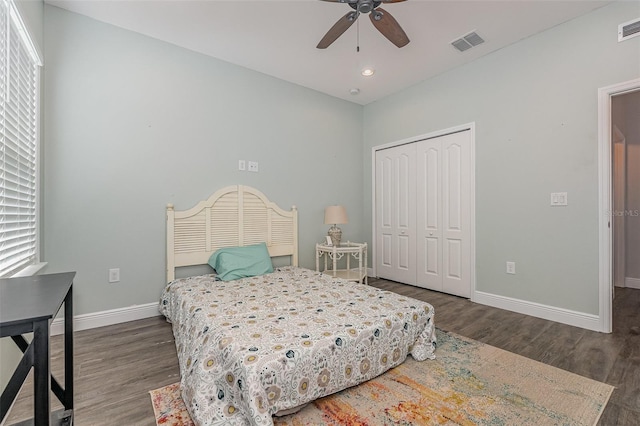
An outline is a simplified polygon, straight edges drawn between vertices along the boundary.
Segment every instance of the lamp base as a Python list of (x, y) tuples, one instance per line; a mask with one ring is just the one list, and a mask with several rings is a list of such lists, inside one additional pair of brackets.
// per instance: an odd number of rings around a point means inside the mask
[(332, 241), (333, 246), (339, 246), (341, 241), (342, 232), (340, 228), (335, 225), (333, 225), (333, 226), (329, 228), (328, 233)]

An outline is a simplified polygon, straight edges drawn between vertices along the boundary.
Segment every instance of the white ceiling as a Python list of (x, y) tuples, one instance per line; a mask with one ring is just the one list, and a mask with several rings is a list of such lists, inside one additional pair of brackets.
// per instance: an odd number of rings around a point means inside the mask
[[(612, 1), (578, 0), (503, 0), (497, 1), (475, 0), (413, 0), (381, 6), (396, 18), (411, 40), (403, 49), (395, 47), (375, 29), (367, 16), (361, 15), (357, 22), (326, 50), (320, 50), (315, 47), (321, 38), (336, 21), (352, 9), (348, 5), (315, 0), (232, 0), (44, 0), (49, 4), (205, 54), (343, 99), (364, 105), (508, 45), (603, 6)], [(474, 30), (486, 41), (462, 54), (450, 45), (452, 41)], [(359, 73), (364, 66), (373, 67), (376, 71), (373, 77), (364, 77)], [(361, 91), (357, 96), (349, 93), (354, 87)], [(356, 52), (358, 32), (360, 51)]]

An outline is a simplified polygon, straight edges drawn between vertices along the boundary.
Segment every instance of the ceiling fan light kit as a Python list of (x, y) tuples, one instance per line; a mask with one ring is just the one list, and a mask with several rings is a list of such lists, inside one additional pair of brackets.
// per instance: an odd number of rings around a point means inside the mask
[(329, 30), (317, 45), (317, 49), (325, 49), (341, 36), (357, 19), (360, 14), (369, 14), (370, 19), (376, 29), (384, 36), (395, 45), (400, 48), (408, 44), (410, 40), (395, 18), (385, 10), (379, 7), (382, 3), (396, 3), (405, 1), (407, 0), (321, 0), (323, 1), (341, 3), (347, 3), (354, 11), (349, 12), (337, 21)]

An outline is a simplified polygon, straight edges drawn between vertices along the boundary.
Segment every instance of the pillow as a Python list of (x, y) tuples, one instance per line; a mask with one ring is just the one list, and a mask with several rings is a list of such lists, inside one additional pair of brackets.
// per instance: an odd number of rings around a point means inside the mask
[(265, 242), (260, 244), (238, 247), (229, 247), (216, 250), (209, 258), (208, 263), (216, 272), (219, 278), (223, 281), (229, 281), (241, 278), (255, 276), (273, 272), (273, 268), (270, 256)]

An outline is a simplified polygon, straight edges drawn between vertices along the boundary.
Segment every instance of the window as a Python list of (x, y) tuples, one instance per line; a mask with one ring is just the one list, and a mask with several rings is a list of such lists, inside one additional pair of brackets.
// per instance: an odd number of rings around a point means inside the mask
[(0, 255), (0, 277), (8, 277), (38, 261), (37, 215), (38, 141), (39, 59), (22, 21), (12, 0), (0, 0)]

